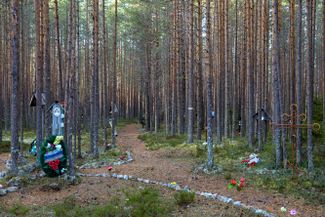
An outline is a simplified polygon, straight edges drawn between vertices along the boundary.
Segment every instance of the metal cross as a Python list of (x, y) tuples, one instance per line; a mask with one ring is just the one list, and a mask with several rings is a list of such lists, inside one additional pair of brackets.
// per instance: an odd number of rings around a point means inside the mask
[(301, 114), (297, 114), (297, 105), (293, 103), (290, 107), (290, 114), (286, 113), (282, 114), (283, 123), (277, 124), (272, 124), (273, 128), (290, 129), (291, 129), (291, 133), (292, 153), (292, 163), (288, 162), (289, 166), (292, 167), (293, 171), (293, 175), (296, 175), (297, 165), (295, 160), (296, 156), (296, 151), (295, 153), (296, 147), (297, 129), (312, 129), (317, 131), (320, 130), (320, 126), (318, 123), (308, 124), (297, 124), (297, 121), (302, 122), (306, 121), (306, 114), (302, 113)]

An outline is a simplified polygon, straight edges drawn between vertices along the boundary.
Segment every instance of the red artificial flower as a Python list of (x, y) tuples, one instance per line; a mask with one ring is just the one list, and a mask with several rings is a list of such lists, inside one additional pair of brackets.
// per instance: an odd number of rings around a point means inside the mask
[(244, 161), (243, 159), (241, 163), (248, 163), (250, 161), (248, 159), (244, 159)]
[(109, 166), (106, 168), (110, 171), (114, 168), (111, 166)]
[(253, 162), (249, 164), (248, 163), (247, 167), (254, 167), (256, 163), (257, 162)]
[(244, 187), (244, 182), (240, 182), (240, 183), (239, 187), (242, 188)]
[(236, 185), (237, 183), (235, 179), (232, 179), (231, 181), (231, 185)]
[(59, 168), (60, 161), (58, 158), (57, 160), (51, 161), (48, 163), (50, 167), (54, 170), (58, 170)]
[(244, 183), (245, 182), (245, 178), (243, 177), (242, 178), (241, 176), (240, 183)]

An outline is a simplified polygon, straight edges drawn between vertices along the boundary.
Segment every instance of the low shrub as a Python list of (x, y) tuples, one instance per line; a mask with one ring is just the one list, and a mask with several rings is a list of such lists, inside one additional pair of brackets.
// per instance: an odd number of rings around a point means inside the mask
[(14, 215), (17, 216), (26, 216), (27, 214), (30, 210), (29, 208), (21, 204), (15, 204), (14, 206), (8, 209), (8, 211), (9, 213)]
[(186, 206), (194, 202), (195, 200), (195, 194), (194, 192), (178, 191), (180, 192), (176, 192), (174, 195), (175, 201), (176, 199), (176, 204), (180, 206)]

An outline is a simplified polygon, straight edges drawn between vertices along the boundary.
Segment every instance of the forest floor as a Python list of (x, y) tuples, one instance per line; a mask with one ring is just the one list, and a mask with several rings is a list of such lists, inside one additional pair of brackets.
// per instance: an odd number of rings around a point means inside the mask
[[(298, 199), (289, 195), (273, 192), (263, 189), (258, 188), (252, 184), (254, 180), (247, 180), (248, 185), (242, 191), (228, 190), (227, 186), (230, 180), (226, 180), (223, 174), (208, 175), (200, 172), (193, 172), (193, 169), (198, 165), (198, 161), (194, 159), (185, 151), (169, 149), (149, 150), (146, 147), (144, 142), (137, 138), (142, 133), (137, 125), (133, 124), (125, 126), (119, 133), (118, 146), (123, 150), (131, 150), (134, 161), (128, 164), (113, 167), (112, 173), (132, 175), (138, 177), (154, 180), (168, 182), (175, 182), (183, 186), (187, 186), (197, 191), (217, 193), (240, 201), (245, 204), (261, 209), (265, 210), (276, 215), (281, 215), (280, 208), (285, 206), (288, 210), (295, 209), (299, 213), (295, 216), (308, 216), (319, 217), (324, 216), (325, 208), (320, 205), (307, 203), (303, 198)], [(41, 206), (48, 206), (59, 202), (72, 195), (77, 199), (82, 206), (106, 203), (108, 199), (120, 194), (124, 191), (130, 191), (145, 187), (144, 184), (133, 182), (100, 177), (83, 177), (79, 185), (65, 187), (56, 192), (50, 191), (45, 191), (40, 188), (39, 184), (29, 185), (21, 189), (17, 192), (9, 194), (0, 200), (0, 207), (11, 207), (15, 204), (21, 204), (25, 206), (32, 207), (31, 210), (35, 210)], [(252, 213), (233, 206), (216, 201), (197, 196), (194, 203), (186, 207), (179, 207), (172, 212), (172, 216), (252, 216)], [(108, 172), (106, 167), (95, 169), (85, 169), (80, 172), (95, 174)], [(164, 198), (171, 198), (174, 191), (159, 187), (158, 188)], [(3, 163), (9, 154), (0, 154), (0, 169), (3, 169)], [(34, 212), (31, 216), (43, 216)]]

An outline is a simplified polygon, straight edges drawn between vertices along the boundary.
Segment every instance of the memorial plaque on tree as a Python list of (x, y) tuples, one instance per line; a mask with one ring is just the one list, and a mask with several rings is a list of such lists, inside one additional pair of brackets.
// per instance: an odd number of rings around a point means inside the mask
[(52, 135), (59, 136), (63, 136), (64, 132), (64, 110), (62, 106), (57, 102), (55, 102), (50, 108), (52, 115)]

